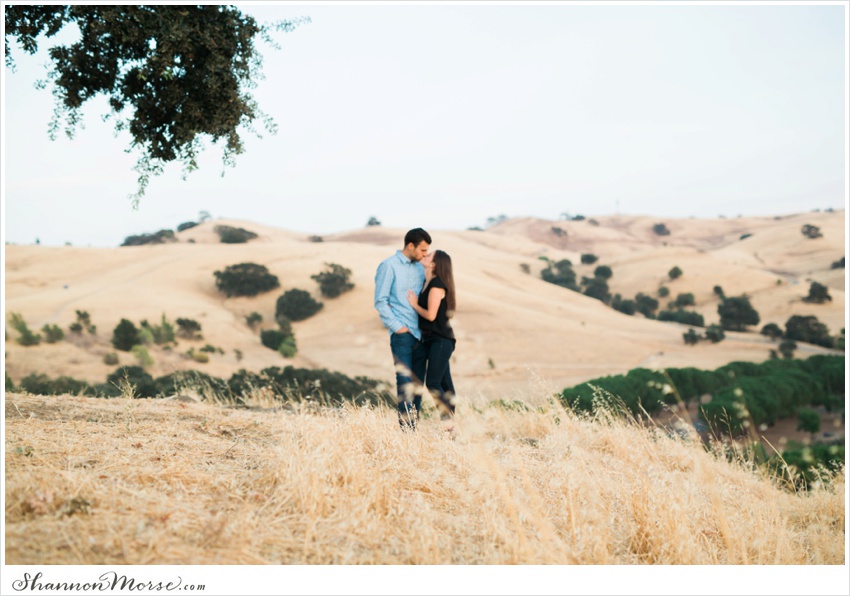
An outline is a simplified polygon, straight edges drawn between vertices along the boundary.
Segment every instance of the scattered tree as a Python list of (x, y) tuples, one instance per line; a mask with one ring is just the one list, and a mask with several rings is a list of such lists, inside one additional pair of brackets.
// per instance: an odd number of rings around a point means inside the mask
[(670, 280), (674, 280), (680, 277), (683, 273), (683, 272), (678, 266), (674, 266), (668, 273)]
[(594, 271), (594, 277), (600, 278), (606, 280), (612, 277), (613, 273), (610, 267), (606, 265), (601, 265), (596, 267)]
[(784, 332), (782, 330), (777, 324), (773, 323), (767, 323), (761, 330), (761, 334), (768, 337), (772, 340), (778, 339), (782, 337)]
[(177, 241), (173, 231), (168, 229), (163, 229), (153, 234), (149, 234), (133, 235), (126, 237), (124, 241), (121, 245), (122, 247), (131, 246), (139, 246), (149, 244), (159, 244)]
[(683, 337), (685, 344), (690, 345), (696, 345), (702, 338), (702, 336), (696, 332), (692, 327), (687, 332), (683, 333)]
[(798, 341), (818, 345), (829, 348), (833, 346), (833, 341), (829, 334), (827, 327), (814, 316), (810, 316), (792, 315), (786, 323), (786, 329), (784, 337), (789, 340)]
[(845, 258), (844, 256), (840, 258), (842, 259), (836, 261), (831, 264), (831, 269), (834, 269), (845, 268)]
[(571, 260), (565, 259), (555, 262), (546, 259), (547, 263), (547, 267), (541, 271), (541, 278), (545, 281), (576, 291), (580, 291), (576, 282), (576, 274), (573, 270)]
[(234, 244), (241, 243), (245, 243), (259, 236), (255, 233), (246, 229), (223, 225), (216, 225), (214, 231), (218, 234), (221, 243)]
[(46, 343), (56, 343), (64, 338), (64, 333), (62, 329), (57, 325), (53, 324), (54, 325), (45, 324), (42, 329), (45, 339)]
[(714, 343), (718, 343), (725, 339), (725, 334), (723, 329), (720, 325), (712, 324), (707, 327), (704, 333), (705, 339)]
[(658, 290), (658, 296), (662, 298), (669, 296), (670, 292), (669, 288), (665, 286), (660, 286)]
[(343, 293), (353, 289), (354, 284), (349, 281), (351, 274), (351, 270), (335, 263), (325, 263), (326, 270), (311, 276), (312, 279), (318, 282), (322, 296), (329, 298), (333, 298), (337, 297)]
[(738, 297), (728, 297), (722, 300), (718, 306), (718, 313), (720, 317), (720, 323), (724, 330), (740, 331), (744, 331), (746, 326), (753, 325), (757, 325), (760, 321), (758, 313), (752, 306), (746, 294)]
[(670, 232), (665, 223), (658, 223), (653, 226), (653, 230), (655, 234), (662, 236), (670, 235)]
[(585, 253), (581, 255), (581, 263), (588, 265), (594, 264), (598, 259), (596, 255), (589, 253)]
[(195, 340), (198, 339), (203, 339), (200, 333), (202, 328), (201, 324), (194, 320), (186, 318), (179, 318), (175, 320), (178, 327), (177, 335), (185, 339)]
[(797, 344), (792, 340), (787, 339), (782, 341), (779, 345), (779, 351), (785, 359), (793, 359), (794, 355), (794, 352), (797, 348)]
[(659, 306), (659, 301), (643, 293), (638, 293), (635, 297), (636, 310), (641, 313), (647, 318), (653, 318), (655, 312)]
[(180, 232), (190, 229), (199, 225), (198, 222), (190, 221), (189, 222), (185, 222), (180, 224), (176, 227), (177, 232)]
[(675, 306), (681, 308), (687, 306), (695, 306), (695, 298), (693, 293), (679, 293), (675, 301)]
[(820, 227), (809, 224), (803, 225), (801, 230), (802, 234), (808, 238), (813, 239), (819, 238), (824, 235), (820, 232)]
[(228, 297), (237, 296), (254, 296), (260, 293), (274, 289), (280, 286), (277, 276), (271, 274), (265, 266), (253, 263), (241, 263), (227, 267), (222, 271), (213, 272), (216, 279), (216, 287)]
[(381, 226), (382, 224), (380, 220), (376, 217), (375, 216), (371, 216), (368, 220), (366, 225), (368, 227)]
[(323, 307), (322, 303), (315, 300), (307, 291), (299, 289), (292, 289), (287, 291), (278, 298), (276, 305), (276, 320), (280, 320), (282, 316), (292, 321), (299, 321), (308, 318), (316, 313)]
[(810, 286), (808, 296), (803, 298), (803, 302), (822, 304), (827, 301), (831, 301), (832, 299), (826, 286), (817, 282), (812, 282)]
[(253, 330), (255, 330), (262, 323), (263, 319), (262, 315), (258, 312), (255, 311), (245, 317), (247, 325)]
[(809, 434), (814, 435), (820, 431), (821, 427), (821, 419), (819, 413), (815, 410), (811, 408), (800, 408), (797, 413), (797, 423), (796, 430), (811, 433)]
[(22, 316), (18, 313), (12, 312), (10, 315), (10, 325), (21, 335), (17, 339), (18, 343), (23, 346), (32, 346), (40, 344), (41, 339), (41, 335), (33, 333), (28, 327)]
[(133, 323), (123, 317), (113, 331), (112, 345), (118, 350), (129, 352), (133, 347), (141, 342), (139, 335), (139, 331)]

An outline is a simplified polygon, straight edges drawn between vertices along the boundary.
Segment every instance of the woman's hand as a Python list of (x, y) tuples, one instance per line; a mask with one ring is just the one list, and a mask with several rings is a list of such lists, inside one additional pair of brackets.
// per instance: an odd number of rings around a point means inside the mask
[(418, 295), (412, 290), (408, 290), (407, 296), (408, 298), (409, 303), (414, 307), (418, 306)]

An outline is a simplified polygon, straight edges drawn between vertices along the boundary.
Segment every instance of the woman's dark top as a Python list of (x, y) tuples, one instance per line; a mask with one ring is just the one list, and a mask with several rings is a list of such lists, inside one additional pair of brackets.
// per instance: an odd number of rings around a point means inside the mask
[[(419, 319), (419, 324), (423, 340), (426, 340), (435, 335), (455, 341), (455, 336), (447, 314), (447, 304), (446, 299), (444, 296), (441, 301), (434, 321), (429, 321), (420, 316)], [(417, 305), (426, 310), (428, 309), (428, 296), (431, 289), (436, 288), (447, 290), (445, 285), (439, 277), (434, 277), (426, 286), (419, 296)]]

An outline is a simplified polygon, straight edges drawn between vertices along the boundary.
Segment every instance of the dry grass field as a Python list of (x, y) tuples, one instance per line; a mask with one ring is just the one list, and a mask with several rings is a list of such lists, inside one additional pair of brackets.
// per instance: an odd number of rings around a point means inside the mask
[(401, 433), (392, 412), (382, 409), (274, 409), (263, 403), (246, 410), (210, 403), (118, 398), (48, 397), (8, 394), (5, 401), (6, 499), (6, 563), (12, 565), (376, 564), (735, 565), (837, 565), (845, 561), (845, 473), (816, 489), (799, 495), (751, 470), (737, 460), (718, 459), (698, 443), (623, 421), (580, 418), (543, 399), (529, 401), (529, 413), (471, 404), (461, 410), (458, 433), (447, 436), (436, 419), (425, 420), (417, 433)]

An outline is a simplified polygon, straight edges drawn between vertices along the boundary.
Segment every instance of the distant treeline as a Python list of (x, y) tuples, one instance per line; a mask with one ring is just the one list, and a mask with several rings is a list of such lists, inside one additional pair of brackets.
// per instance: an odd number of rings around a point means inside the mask
[(733, 362), (713, 371), (701, 370), (693, 367), (652, 370), (642, 368), (634, 369), (625, 374), (598, 378), (564, 390), (560, 396), (563, 403), (574, 410), (592, 412), (599, 407), (636, 415), (644, 411), (649, 414), (657, 413), (665, 404), (700, 400), (699, 417), (714, 431), (735, 434), (742, 432), (749, 425), (773, 424), (779, 419), (793, 417), (801, 406), (825, 406), (829, 411), (844, 408), (845, 364), (843, 356), (816, 355), (804, 360), (793, 359), (769, 360), (762, 363)]
[(215, 377), (196, 370), (180, 371), (156, 378), (138, 366), (121, 366), (109, 375), (104, 383), (94, 385), (66, 376), (53, 379), (44, 374), (30, 374), (17, 385), (6, 374), (6, 391), (19, 390), (38, 395), (57, 395), (68, 394), (110, 398), (126, 394), (128, 385), (132, 386), (132, 396), (139, 398), (156, 398), (172, 396), (190, 390), (238, 404), (245, 404), (253, 393), (261, 391), (282, 402), (300, 401), (310, 399), (330, 405), (348, 402), (359, 405), (384, 403), (395, 407), (395, 399), (391, 394), (380, 389), (380, 381), (361, 376), (352, 379), (341, 373), (323, 369), (311, 370), (291, 366), (266, 368), (258, 373), (241, 369), (227, 380)]

